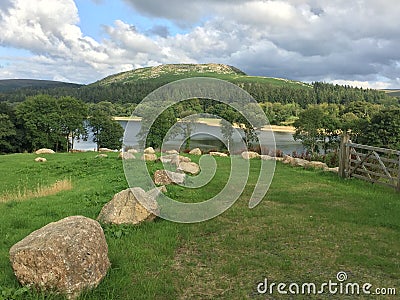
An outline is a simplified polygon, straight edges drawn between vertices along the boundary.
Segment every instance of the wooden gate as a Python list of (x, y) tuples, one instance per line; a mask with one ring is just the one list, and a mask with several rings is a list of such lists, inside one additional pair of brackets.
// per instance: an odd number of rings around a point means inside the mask
[(357, 144), (351, 142), (348, 136), (343, 136), (341, 145), (340, 154), (339, 176), (346, 178), (354, 177), (374, 183), (393, 187), (400, 193), (400, 151)]

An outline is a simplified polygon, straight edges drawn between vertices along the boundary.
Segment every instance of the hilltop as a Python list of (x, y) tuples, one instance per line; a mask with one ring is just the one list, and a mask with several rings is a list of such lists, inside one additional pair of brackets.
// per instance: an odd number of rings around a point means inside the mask
[(151, 82), (153, 83), (163, 84), (182, 79), (196, 77), (210, 77), (225, 80), (239, 85), (242, 83), (250, 83), (269, 84), (277, 86), (286, 86), (304, 88), (308, 88), (312, 86), (302, 82), (279, 78), (254, 76), (248, 76), (246, 73), (235, 67), (227, 65), (210, 63), (211, 64), (170, 64), (151, 67), (141, 68), (112, 75), (98, 81), (88, 86), (106, 86), (114, 84), (131, 84)]

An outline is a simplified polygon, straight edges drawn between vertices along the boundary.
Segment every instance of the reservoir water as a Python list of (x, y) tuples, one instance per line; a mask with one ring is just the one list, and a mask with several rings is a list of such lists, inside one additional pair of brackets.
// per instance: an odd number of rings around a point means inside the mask
[[(193, 131), (191, 141), (190, 148), (194, 148), (198, 147), (204, 151), (213, 149), (218, 150), (223, 146), (223, 137), (219, 126), (213, 126), (203, 123), (197, 123)], [(292, 154), (293, 150), (299, 153), (305, 151), (301, 143), (293, 139), (292, 133), (288, 132), (274, 132), (275, 143), (277, 150), (281, 150), (285, 154)], [(137, 134), (140, 130), (141, 126), (141, 121), (118, 121), (126, 130), (124, 139), (125, 145), (134, 148), (138, 146)], [(96, 145), (93, 141), (93, 137), (90, 133), (87, 141), (78, 140), (74, 142), (74, 149), (79, 150), (96, 150)], [(164, 145), (165, 149), (178, 149), (182, 144), (183, 136), (179, 135), (169, 141)], [(267, 132), (261, 131), (258, 134), (269, 138), (269, 142), (271, 142), (271, 134)], [(240, 142), (235, 138), (233, 142)]]

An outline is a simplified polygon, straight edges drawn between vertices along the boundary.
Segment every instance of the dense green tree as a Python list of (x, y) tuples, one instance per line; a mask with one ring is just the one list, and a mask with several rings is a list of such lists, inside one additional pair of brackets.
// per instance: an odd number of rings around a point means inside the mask
[(362, 131), (358, 139), (359, 142), (369, 145), (374, 146), (387, 148), (400, 150), (400, 109), (385, 109), (375, 114), (372, 118), (370, 122), (366, 127), (364, 131)]
[[(162, 112), (155, 120), (153, 124), (150, 123), (154, 118), (154, 109), (148, 108), (143, 111), (143, 115), (142, 119), (141, 128), (138, 134), (139, 141), (142, 147), (152, 147), (158, 149), (160, 149), (163, 143), (163, 141), (171, 127), (177, 122), (173, 109), (170, 107)], [(173, 137), (176, 133), (172, 131), (169, 137)]]
[(294, 124), (296, 131), (294, 135), (294, 140), (301, 140), (302, 144), (314, 155), (319, 152), (318, 143), (320, 139), (320, 130), (323, 126), (324, 113), (322, 109), (318, 107), (311, 107), (306, 110), (299, 115), (299, 118)]
[(66, 142), (67, 152), (69, 149), (70, 139), (71, 137), (71, 147), (73, 150), (74, 144), (74, 139), (82, 137), (86, 137), (87, 131), (84, 123), (88, 116), (88, 108), (86, 104), (82, 101), (72, 97), (62, 97), (57, 99), (57, 103), (61, 112), (60, 121), (61, 129), (62, 133), (65, 137), (67, 144)]
[(9, 153), (14, 151), (15, 146), (13, 142), (15, 138), (16, 134), (16, 129), (14, 125), (7, 114), (0, 114), (0, 153)]
[(101, 148), (120, 149), (122, 145), (122, 141), (124, 130), (120, 124), (116, 121), (113, 118), (114, 111), (111, 103), (103, 102), (99, 102), (101, 103), (91, 105), (89, 109), (89, 113), (88, 126), (91, 130), (93, 135), (93, 142), (97, 144), (97, 150)]
[(16, 109), (16, 114), (19, 124), (23, 129), (25, 141), (24, 140), (23, 148), (29, 151), (44, 147), (53, 149), (57, 151), (65, 149), (64, 137), (60, 123), (60, 119), (62, 114), (55, 98), (48, 95), (36, 95), (38, 96), (28, 97), (27, 100), (19, 104)]

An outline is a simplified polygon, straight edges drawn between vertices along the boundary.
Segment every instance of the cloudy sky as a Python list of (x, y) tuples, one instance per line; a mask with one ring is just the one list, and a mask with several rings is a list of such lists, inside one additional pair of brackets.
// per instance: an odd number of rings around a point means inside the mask
[(141, 67), (170, 63), (222, 63), (236, 66), (250, 75), (287, 78), (304, 81), (321, 81), (377, 88), (400, 88), (400, 0), (285, 0), (55, 0), (0, 0), (0, 79), (17, 78), (47, 79), (81, 83), (90, 83), (115, 73)]

